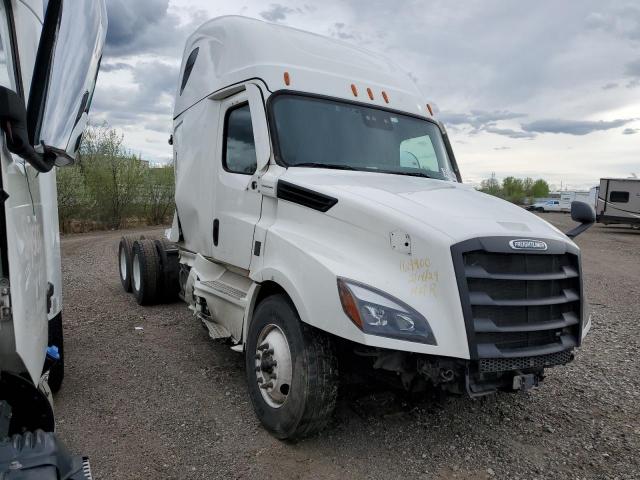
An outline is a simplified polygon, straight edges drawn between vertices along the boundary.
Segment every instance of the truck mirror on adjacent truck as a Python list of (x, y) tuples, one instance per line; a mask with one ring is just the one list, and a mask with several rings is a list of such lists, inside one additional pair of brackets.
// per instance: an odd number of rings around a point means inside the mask
[[(132, 270), (135, 282), (166, 285), (165, 272), (179, 271), (177, 288), (196, 318), (203, 322), (213, 338), (227, 338), (235, 351), (244, 352), (249, 393), (258, 419), (277, 438), (300, 438), (325, 426), (335, 404), (339, 377), (376, 376), (413, 392), (434, 388), (475, 397), (501, 390), (524, 390), (540, 383), (545, 368), (568, 363), (590, 327), (582, 285), (580, 250), (573, 241), (540, 218), (516, 206), (464, 185), (447, 134), (427, 107), (426, 99), (409, 77), (387, 58), (338, 41), (282, 26), (240, 17), (221, 17), (204, 24), (187, 40), (175, 102), (173, 140), (176, 177), (176, 215), (168, 235), (174, 245), (125, 240), (121, 243), (121, 274)], [(174, 260), (162, 250), (178, 251)], [(576, 220), (588, 219), (576, 209)]]
[(0, 148), (0, 174), (0, 360), (0, 478), (6, 473), (12, 478), (90, 478), (88, 463), (80, 457), (70, 457), (55, 438), (51, 392), (61, 387), (64, 362), (60, 260), (55, 165), (63, 165), (73, 161), (86, 123), (107, 29), (105, 0), (5, 0), (0, 4), (0, 140), (7, 148)]

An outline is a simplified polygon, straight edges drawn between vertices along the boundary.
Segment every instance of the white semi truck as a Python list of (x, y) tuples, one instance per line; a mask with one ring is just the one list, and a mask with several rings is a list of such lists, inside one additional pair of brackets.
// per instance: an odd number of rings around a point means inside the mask
[(63, 375), (62, 295), (55, 167), (69, 164), (75, 158), (87, 120), (107, 29), (106, 8), (103, 0), (1, 0), (0, 5), (0, 202), (0, 478), (22, 479), (90, 479), (89, 463), (81, 457), (70, 456), (54, 435), (54, 421), (51, 391), (59, 389)]
[(257, 416), (269, 432), (279, 438), (299, 438), (324, 427), (335, 405), (339, 379), (347, 374), (373, 375), (412, 392), (435, 388), (476, 397), (500, 390), (524, 390), (538, 384), (546, 367), (568, 363), (591, 326), (582, 286), (580, 250), (570, 238), (594, 223), (594, 211), (590, 206), (575, 201), (571, 216), (581, 224), (566, 235), (531, 213), (464, 185), (446, 132), (411, 79), (386, 58), (341, 42), (286, 27), (240, 17), (221, 17), (204, 24), (187, 40), (176, 96), (172, 139), (176, 179), (176, 213), (167, 240), (122, 238), (119, 250), (120, 280), (141, 304), (158, 302), (179, 294), (213, 338), (225, 338), (245, 356), (248, 390)]

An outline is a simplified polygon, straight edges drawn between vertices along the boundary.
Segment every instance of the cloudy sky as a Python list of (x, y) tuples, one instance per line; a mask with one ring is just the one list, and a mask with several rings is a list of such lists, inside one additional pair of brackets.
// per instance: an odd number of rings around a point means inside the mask
[(445, 0), (402, 1), (370, 0), (279, 1), (275, 3), (244, 0), (107, 0), (109, 23), (107, 42), (93, 105), (92, 122), (106, 122), (123, 131), (129, 149), (154, 162), (168, 162), (172, 155), (167, 140), (170, 132), (173, 98), (185, 39), (198, 25), (218, 15), (239, 14), (295, 27), (334, 37), (390, 56), (411, 75), (447, 125), (465, 181), (477, 182), (495, 172), (499, 178), (509, 175), (543, 177), (559, 187), (588, 188), (604, 176), (640, 175), (640, 2), (633, 0), (592, 1), (588, 0), (523, 2), (507, 0), (467, 0), (453, 3)]

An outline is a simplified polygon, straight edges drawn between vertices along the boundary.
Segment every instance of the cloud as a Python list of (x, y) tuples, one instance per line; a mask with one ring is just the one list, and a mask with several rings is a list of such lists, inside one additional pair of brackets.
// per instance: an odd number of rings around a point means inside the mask
[(544, 119), (521, 125), (525, 132), (546, 133), (561, 133), (582, 136), (593, 132), (608, 130), (621, 127), (635, 119), (618, 119), (610, 121), (594, 121), (574, 120), (552, 119)]
[(586, 27), (595, 30), (599, 30), (608, 33), (612, 33), (620, 37), (635, 40), (640, 39), (640, 9), (635, 6), (629, 5), (621, 7), (617, 6), (605, 12), (593, 12), (586, 17), (585, 22)]
[(625, 74), (629, 76), (636, 77), (640, 77), (640, 59), (628, 63), (625, 67)]
[(168, 54), (174, 57), (178, 57), (182, 51), (186, 37), (200, 24), (208, 17), (201, 9), (191, 9), (186, 13), (187, 21), (183, 21), (176, 11), (169, 11), (169, 0), (107, 0), (107, 8), (109, 21), (105, 49), (106, 55), (111, 57), (153, 53)]
[(178, 66), (155, 60), (156, 61), (142, 61), (132, 67), (133, 82), (122, 85), (106, 85), (98, 83), (94, 100), (92, 116), (101, 121), (106, 121), (110, 124), (118, 127), (133, 126), (153, 126), (149, 130), (160, 131), (168, 131), (160, 128), (161, 121), (170, 122), (174, 94), (177, 84)]
[(609, 90), (617, 88), (619, 86), (618, 83), (614, 82), (611, 82), (606, 84), (601, 87), (604, 90)]
[(504, 110), (484, 111), (486, 110), (472, 110), (468, 113), (442, 112), (438, 116), (446, 123), (457, 125), (466, 124), (470, 125), (476, 129), (481, 130), (486, 126), (495, 124), (495, 122), (503, 120), (509, 120), (523, 117), (527, 114), (511, 112)]
[(508, 128), (502, 128), (497, 126), (497, 122), (501, 121), (518, 119), (526, 116), (525, 114), (502, 110), (487, 111), (483, 110), (472, 110), (468, 113), (443, 112), (437, 116), (446, 124), (455, 125), (468, 125), (472, 127), (470, 133), (475, 134), (482, 132), (486, 132), (504, 136), (515, 139), (530, 139), (536, 137), (535, 133), (519, 131)]
[(483, 128), (484, 131), (495, 134), (504, 136), (515, 139), (530, 139), (535, 138), (536, 134), (531, 132), (519, 131), (507, 128), (501, 128), (490, 126), (488, 126)]
[(130, 70), (134, 67), (128, 63), (120, 62), (114, 63), (101, 63), (100, 72), (111, 72), (125, 70)]
[(512, 148), (510, 147), (505, 146), (501, 146), (499, 147), (494, 147), (493, 150), (500, 151), (506, 150), (510, 150)]
[(625, 128), (622, 132), (623, 135), (631, 135), (640, 132), (640, 129), (629, 128)]
[(281, 22), (285, 20), (287, 16), (295, 12), (296, 11), (284, 5), (278, 4), (271, 4), (267, 10), (260, 12), (260, 16), (264, 19), (271, 22)]
[(333, 26), (329, 31), (329, 34), (334, 37), (343, 40), (352, 40), (357, 38), (356, 34), (342, 22), (336, 22)]

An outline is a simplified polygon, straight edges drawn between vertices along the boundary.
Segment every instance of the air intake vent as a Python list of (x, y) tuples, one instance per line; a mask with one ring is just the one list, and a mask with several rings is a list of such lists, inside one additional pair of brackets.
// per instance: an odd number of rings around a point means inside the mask
[(283, 180), (279, 180), (277, 186), (277, 198), (299, 204), (318, 211), (325, 212), (335, 205), (338, 201), (336, 198), (316, 192), (312, 190), (293, 184)]

